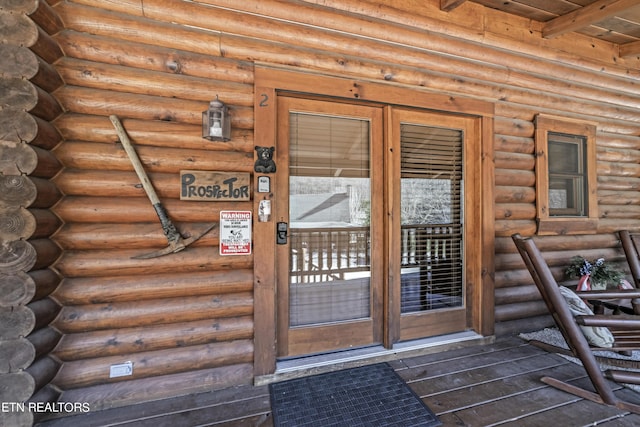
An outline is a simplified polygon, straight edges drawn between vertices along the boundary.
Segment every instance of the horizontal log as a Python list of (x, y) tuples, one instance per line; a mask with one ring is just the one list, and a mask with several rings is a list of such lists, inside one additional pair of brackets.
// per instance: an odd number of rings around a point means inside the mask
[(494, 147), (496, 151), (502, 151), (510, 153), (533, 154), (535, 145), (533, 138), (506, 135), (494, 134), (495, 142)]
[[(201, 137), (202, 123), (195, 124), (161, 121), (156, 121), (129, 119), (122, 120), (130, 139), (143, 143), (151, 140), (154, 146), (172, 148), (214, 151), (234, 151), (251, 153), (254, 151), (253, 130), (231, 129), (232, 141), (213, 143)], [(67, 113), (56, 120), (55, 124), (67, 141), (87, 141), (113, 144), (117, 139), (113, 125), (108, 117)]]
[(48, 150), (56, 146), (60, 142), (61, 137), (53, 125), (24, 111), (11, 108), (0, 109), (0, 140), (15, 142), (26, 142), (32, 145)]
[(63, 389), (81, 387), (87, 387), (108, 382), (124, 381), (150, 377), (224, 366), (242, 363), (250, 363), (253, 359), (253, 345), (251, 340), (240, 340), (226, 343), (217, 343), (174, 349), (132, 354), (128, 360), (133, 363), (133, 375), (109, 379), (109, 367), (113, 364), (122, 362), (122, 356), (106, 357), (81, 361), (66, 362), (54, 380), (54, 384)]
[(187, 76), (183, 74), (172, 74), (128, 67), (104, 64), (69, 58), (64, 58), (56, 63), (56, 68), (67, 84), (76, 86), (154, 96), (164, 96), (168, 93), (175, 93), (174, 99), (194, 100), (202, 102), (206, 109), (208, 102), (217, 96), (228, 105), (236, 105), (248, 107), (253, 107), (253, 84), (244, 84), (201, 77)]
[[(216, 30), (222, 28), (226, 31), (247, 36), (251, 39), (266, 38), (275, 42), (296, 45), (349, 55), (356, 51), (369, 58), (394, 64), (398, 54), (398, 45), (390, 45), (379, 42), (375, 45), (371, 46), (375, 37), (366, 39), (368, 43), (359, 43), (358, 39), (340, 32), (328, 32), (316, 27), (316, 34), (305, 37), (307, 32), (295, 24), (285, 24), (256, 15), (239, 14), (225, 9), (216, 10), (194, 4), (176, 6), (164, 3), (160, 4), (145, 5), (145, 16), (156, 16), (163, 21), (186, 23)], [(531, 75), (525, 78), (536, 92), (537, 96), (532, 97), (530, 91), (521, 90), (518, 84), (507, 88), (504, 82), (489, 86), (476, 82), (477, 74), (473, 74), (469, 79), (451, 79), (447, 77), (433, 76), (422, 81), (442, 90), (486, 96), (487, 92), (495, 92), (495, 99), (504, 98), (521, 103), (534, 101), (538, 105), (548, 108), (556, 108), (560, 100), (564, 106), (568, 101), (566, 96), (557, 95), (558, 87), (543, 81), (550, 88), (548, 93), (540, 93), (541, 82), (531, 83)], [(596, 116), (607, 116), (629, 120), (633, 120), (635, 106), (610, 108), (613, 103), (608, 104), (600, 102), (602, 93), (589, 102), (581, 102), (581, 110)], [(426, 51), (411, 50), (402, 53), (403, 63), (412, 65), (421, 69), (426, 61), (433, 67), (448, 60), (450, 56), (439, 57), (440, 60), (425, 60)], [(468, 72), (472, 68), (477, 73), (478, 62), (472, 67), (467, 63), (459, 68)], [(234, 57), (233, 47), (224, 45), (225, 56)], [(273, 58), (265, 57), (253, 57), (248, 59), (275, 62)], [(501, 69), (496, 75), (501, 76), (509, 75), (512, 81), (516, 79), (513, 72), (505, 74)], [(421, 38), (412, 33), (408, 43), (414, 43)], [(262, 49), (249, 49), (254, 55), (262, 53)], [(451, 64), (441, 64), (448, 69), (442, 72), (451, 73)], [(578, 88), (572, 85), (569, 93), (574, 96)], [(404, 31), (407, 27), (399, 27), (394, 35)], [(575, 105), (567, 107), (574, 111), (578, 111)], [(358, 29), (367, 24), (359, 22)], [(237, 55), (238, 58), (246, 59), (245, 55)], [(585, 86), (585, 90), (590, 90), (590, 86)], [(379, 27), (376, 31), (376, 37), (379, 33)], [(433, 80), (440, 80), (436, 85)], [(599, 105), (592, 107), (593, 102)]]
[[(81, 222), (90, 222), (103, 224), (110, 223), (135, 223), (146, 222), (159, 224), (157, 216), (148, 199), (142, 197), (136, 198), (126, 198), (110, 199), (102, 197), (73, 197), (66, 197), (52, 209), (65, 223)], [(201, 202), (183, 201), (172, 199), (160, 199), (174, 223), (189, 222), (210, 223), (218, 220), (220, 211), (227, 210), (241, 210), (248, 211), (252, 210), (252, 204), (248, 202)]]
[[(508, 28), (509, 36), (505, 38), (486, 33), (486, 22), (503, 19), (493, 14), (489, 15), (467, 14), (468, 19), (460, 22), (461, 15), (457, 16), (457, 25), (438, 19), (439, 15), (433, 16), (434, 9), (432, 4), (410, 4), (398, 3), (388, 6), (371, 3), (366, 4), (352, 0), (323, 2), (324, 6), (350, 13), (342, 13), (339, 20), (325, 8), (318, 9), (318, 6), (305, 5), (306, 9), (295, 8), (274, 2), (257, 5), (240, 3), (229, 0), (205, 0), (200, 2), (237, 10), (246, 10), (250, 13), (263, 14), (265, 10), (270, 10), (269, 14), (288, 21), (302, 21), (313, 26), (334, 28), (347, 32), (359, 27), (370, 28), (373, 33), (362, 33), (374, 37), (379, 36), (376, 25), (366, 26), (360, 22), (346, 19), (351, 14), (358, 16), (369, 16), (400, 24), (406, 29), (412, 27), (422, 30), (428, 27), (432, 32), (426, 41), (419, 35), (409, 35), (408, 39), (418, 39), (423, 44), (419, 47), (429, 50), (442, 50), (435, 44), (444, 44), (448, 49), (447, 53), (454, 56), (462, 52), (478, 62), (486, 62), (504, 64), (518, 64), (521, 70), (530, 70), (532, 66), (542, 75), (551, 72), (542, 64), (530, 64), (530, 57), (540, 56), (550, 60), (549, 67), (553, 67), (553, 76), (560, 75), (569, 80), (578, 73), (578, 80), (585, 75), (585, 84), (596, 86), (602, 83), (597, 76), (603, 74), (602, 64), (599, 60), (586, 63), (577, 60), (575, 53), (582, 53), (577, 48), (573, 55), (561, 55), (563, 60), (573, 65), (569, 67), (558, 64), (558, 52), (550, 53), (547, 45), (542, 48), (526, 42), (516, 42), (511, 34), (512, 28)], [(478, 52), (473, 46), (468, 46), (465, 40), (471, 40), (481, 44), (491, 46), (492, 50), (488, 53)], [(611, 61), (614, 71), (606, 70), (616, 77), (628, 77), (628, 70), (624, 67), (616, 67)], [(505, 58), (505, 51), (527, 52), (527, 55), (518, 55)], [(104, 8), (114, 8), (113, 3), (101, 2)], [(566, 49), (566, 43), (556, 45), (558, 51)], [(407, 34), (395, 27), (393, 33)], [(424, 7), (421, 12), (416, 13), (416, 8)], [(485, 14), (493, 12), (489, 9), (483, 9)], [(585, 44), (580, 47), (586, 48), (594, 46)], [(588, 71), (574, 69), (585, 67)], [(528, 29), (526, 35), (531, 36)], [(145, 13), (149, 13), (146, 6)], [(447, 34), (442, 36), (437, 33)], [(509, 48), (505, 49), (505, 43)], [(575, 67), (579, 63), (580, 67)]]
[(59, 88), (64, 85), (64, 82), (53, 65), (46, 62), (40, 58), (38, 58), (38, 65), (39, 63), (38, 73), (29, 80), (47, 93), (52, 93)]
[[(56, 91), (56, 96), (68, 111), (75, 113), (100, 115), (107, 116), (111, 114), (117, 114), (121, 119), (130, 118), (149, 120), (171, 121), (202, 125), (202, 113), (209, 105), (201, 101), (179, 100), (168, 96), (164, 97), (134, 94), (104, 90), (84, 88), (67, 85)], [(243, 129), (253, 129), (253, 108), (229, 105), (232, 128)]]
[(36, 146), (30, 145), (31, 149), (36, 153), (37, 163), (35, 168), (29, 172), (23, 171), (23, 172), (35, 177), (50, 178), (54, 176), (62, 169), (62, 165), (51, 151), (45, 150)]
[[(154, 45), (160, 44), (169, 48), (180, 49), (216, 57), (224, 56), (220, 50), (218, 36), (215, 32), (200, 30), (192, 26), (188, 27), (159, 22), (154, 20), (137, 17), (125, 13), (109, 12), (102, 8), (88, 7), (62, 2), (53, 7), (64, 23), (66, 29), (98, 35), (111, 37), (115, 34), (121, 34), (125, 40)], [(126, 34), (120, 31), (127, 29)]]
[(43, 327), (30, 334), (27, 339), (32, 345), (35, 351), (35, 358), (39, 358), (52, 352), (54, 348), (58, 345), (62, 336), (58, 331), (50, 327)]
[(74, 278), (65, 278), (53, 295), (56, 300), (65, 306), (114, 302), (127, 302), (136, 301), (141, 302), (146, 299), (177, 298), (184, 296), (218, 295), (241, 292), (251, 292), (253, 288), (253, 275), (251, 269), (238, 270), (197, 272), (158, 274), (151, 276), (86, 277)]
[(625, 163), (605, 162), (598, 162), (597, 166), (597, 170), (598, 176), (612, 176), (627, 177), (631, 177), (635, 178), (640, 177), (640, 165), (636, 164)]
[(26, 175), (0, 175), (0, 206), (5, 208), (19, 206), (27, 207), (35, 202), (37, 195), (37, 189), (35, 181)]
[(495, 323), (495, 332), (496, 336), (512, 336), (521, 333), (537, 331), (554, 325), (554, 321), (550, 314), (543, 314), (543, 315)]
[(33, 148), (27, 144), (13, 141), (0, 141), (0, 172), (4, 175), (17, 175), (24, 174), (28, 175), (35, 170), (38, 162), (38, 158), (37, 154)]
[(36, 188), (36, 197), (30, 206), (33, 208), (49, 208), (59, 201), (62, 195), (56, 186), (55, 183), (46, 179), (32, 176), (30, 178)]
[(0, 340), (0, 375), (22, 371), (31, 365), (31, 364), (35, 358), (35, 350), (33, 345), (25, 338), (17, 338), (19, 339), (7, 340)]
[(533, 170), (523, 170), (505, 169), (495, 168), (495, 185), (500, 186), (506, 186), (513, 185), (519, 187), (534, 187), (536, 178)]
[(53, 34), (57, 33), (63, 29), (64, 25), (48, 2), (44, 1), (37, 1), (37, 8), (33, 11), (28, 13), (31, 19), (49, 34)]
[[(36, 104), (33, 108), (29, 109), (29, 113), (44, 120), (48, 121), (52, 120), (63, 112), (62, 107), (57, 102), (54, 97), (39, 87), (35, 86), (38, 95)], [(15, 109), (15, 104), (11, 106)]]
[(5, 108), (10, 106), (28, 111), (35, 107), (38, 102), (38, 92), (35, 85), (28, 81), (18, 77), (19, 78), (4, 78), (0, 79), (0, 106)]
[(537, 288), (534, 284), (529, 284), (531, 285), (519, 286), (500, 287), (495, 290), (495, 306), (524, 302), (541, 300), (541, 295)]
[(35, 54), (27, 48), (22, 46), (9, 44), (0, 44), (0, 55), (4, 60), (0, 64), (0, 75), (10, 78), (21, 78), (29, 80), (37, 74), (39, 70), (39, 62)]
[(513, 186), (495, 186), (495, 203), (535, 203), (535, 190), (533, 187)]
[(3, 11), (14, 13), (18, 13), (28, 15), (30, 15), (35, 12), (38, 8), (38, 3), (41, 3), (37, 0), (21, 0), (19, 1), (6, 1), (3, 5)]
[(598, 221), (597, 233), (601, 234), (610, 233), (614, 233), (620, 230), (626, 229), (633, 230), (638, 229), (638, 223), (637, 219), (616, 219), (600, 218)]
[(43, 298), (43, 299), (32, 302), (27, 307), (32, 311), (35, 318), (34, 331), (45, 327), (53, 321), (61, 310), (61, 306), (51, 299), (49, 298)]
[(495, 272), (494, 285), (496, 289), (507, 287), (512, 287), (529, 286), (533, 284), (532, 278), (530, 274), (523, 265), (521, 269), (515, 270), (499, 270)]
[(495, 163), (495, 167), (501, 169), (513, 169), (523, 171), (533, 171), (535, 164), (535, 157), (529, 154), (513, 153), (506, 153), (501, 151), (497, 151), (494, 153)]
[(0, 39), (5, 44), (30, 47), (36, 44), (38, 37), (38, 30), (37, 26), (27, 15), (20, 13), (12, 13), (11, 11), (7, 11), (3, 8), (0, 12)]
[[(46, 386), (37, 391), (29, 400), (29, 402), (37, 402), (48, 403), (57, 402), (61, 394), (61, 391), (49, 385)], [(27, 424), (28, 425), (34, 424), (39, 422), (48, 417), (46, 413), (39, 412), (32, 415), (35, 423)]]
[[(606, 205), (629, 205), (640, 204), (640, 196), (637, 191), (634, 191), (630, 189), (626, 191), (622, 191), (616, 190), (614, 191), (601, 189), (601, 187), (599, 184), (598, 193), (598, 204), (606, 209)], [(609, 206), (608, 209), (615, 209), (613, 206)]]
[(610, 162), (635, 163), (640, 162), (640, 155), (637, 150), (633, 149), (614, 148), (604, 147), (598, 146), (597, 151), (597, 155), (596, 157), (598, 161)]
[(31, 269), (38, 270), (50, 267), (58, 259), (62, 252), (61, 248), (54, 242), (51, 239), (44, 238), (40, 239), (33, 239), (29, 241), (36, 251), (36, 262)]
[[(206, 150), (189, 150), (149, 146), (152, 141), (141, 141), (131, 140), (146, 172), (151, 173), (155, 172), (176, 173), (183, 169), (249, 172), (253, 170), (253, 153), (243, 152), (213, 152)], [(65, 142), (58, 147), (55, 152), (60, 162), (68, 168), (101, 170), (134, 171), (129, 158), (120, 143), (100, 144), (80, 142)], [(117, 141), (115, 134), (113, 139)]]
[(253, 311), (253, 302), (251, 293), (239, 293), (216, 296), (188, 296), (180, 298), (170, 299), (146, 300), (143, 305), (138, 302), (128, 302), (79, 306), (65, 306), (53, 325), (63, 333), (72, 333), (128, 327), (137, 327), (194, 321), (199, 320), (251, 315)]
[(15, 240), (0, 246), (0, 273), (7, 274), (15, 274), (19, 272), (25, 272), (30, 270), (35, 265), (37, 258), (37, 254), (33, 245), (26, 241), (22, 240)]
[(36, 224), (36, 228), (30, 237), (36, 239), (48, 237), (50, 236), (60, 227), (61, 223), (60, 219), (51, 211), (47, 209), (29, 209), (30, 214), (35, 218)]
[[(379, 24), (361, 19), (353, 15), (342, 15), (340, 19), (335, 19), (335, 15), (324, 9), (308, 6), (313, 12), (305, 15), (312, 15), (315, 20), (318, 14), (327, 16), (320, 25), (311, 27), (316, 31), (291, 23), (304, 19), (305, 14), (297, 13), (290, 7), (281, 12), (293, 18), (285, 21), (268, 19), (259, 14), (251, 15), (236, 12), (226, 8), (213, 8), (192, 3), (185, 5), (156, 0), (145, 3), (145, 16), (167, 22), (173, 22), (242, 35), (257, 39), (262, 38), (286, 44), (297, 45), (346, 54), (358, 53), (369, 58), (391, 62), (401, 54), (404, 64), (411, 63), (415, 56), (415, 67), (421, 67), (427, 61), (434, 68), (438, 62), (447, 62), (447, 58), (466, 53), (472, 48), (467, 43), (461, 42), (455, 53), (435, 62), (420, 58), (427, 51), (448, 48), (455, 42), (450, 39), (441, 39), (436, 33), (427, 38), (423, 37), (422, 29), (410, 29), (406, 24), (396, 25), (387, 23), (387, 28), (390, 34), (381, 40)], [(469, 73), (468, 78), (478, 78), (473, 72), (480, 68), (482, 75), (492, 74), (501, 79), (500, 84), (512, 83), (514, 88), (529, 85), (539, 95), (533, 98), (535, 103), (543, 97), (540, 92), (544, 87), (550, 95), (564, 91), (558, 83), (522, 74), (512, 69), (506, 74), (503, 69), (496, 70), (495, 65), (485, 68), (483, 62), (476, 61), (473, 68), (467, 64), (460, 67)], [(582, 87), (574, 83), (572, 87), (567, 85), (567, 93), (574, 97), (589, 98), (599, 101), (598, 91), (592, 91), (590, 95), (582, 91)], [(520, 102), (520, 95), (532, 103), (531, 94), (519, 94), (517, 89), (504, 91), (502, 96), (514, 102)], [(503, 57), (500, 61), (493, 62), (493, 64), (509, 63), (506, 53), (491, 52)], [(282, 4), (274, 2), (270, 15), (282, 9)], [(401, 46), (411, 46), (416, 45), (425, 50), (403, 50)], [(622, 95), (610, 94), (618, 103), (625, 102)], [(223, 48), (228, 57), (234, 57), (229, 48)], [(322, 26), (329, 23), (331, 27), (330, 31), (324, 30)], [(399, 44), (385, 45), (389, 39)], [(442, 42), (433, 50), (436, 39)], [(353, 35), (365, 35), (366, 38), (358, 39)], [(332, 31), (334, 26), (340, 26), (340, 31)], [(585, 91), (589, 91), (592, 85), (585, 85)], [(452, 72), (450, 68), (442, 72)], [(628, 107), (638, 108), (637, 104)], [(594, 115), (600, 114), (594, 109)], [(607, 100), (616, 103), (611, 98)], [(353, 34), (355, 28), (358, 32)]]
[(36, 125), (37, 133), (33, 139), (24, 139), (32, 145), (48, 150), (53, 148), (58, 145), (62, 138), (55, 127), (49, 122), (34, 116), (29, 115)]
[(514, 119), (497, 115), (494, 119), (494, 130), (495, 134), (524, 138), (533, 138), (535, 130), (535, 126), (532, 121)]
[(242, 363), (215, 368), (191, 371), (181, 373), (100, 385), (97, 386), (66, 390), (60, 401), (67, 402), (88, 402), (93, 410), (108, 409), (114, 407), (191, 394), (226, 388), (243, 384), (251, 384), (253, 376), (253, 363)]
[(540, 300), (541, 301), (534, 301), (496, 306), (495, 309), (495, 318), (496, 322), (501, 322), (543, 315), (549, 312), (544, 302)]
[(627, 177), (605, 176), (598, 176), (598, 191), (603, 190), (609, 190), (636, 191), (640, 190), (640, 178)]
[(156, 274), (193, 272), (251, 268), (253, 261), (253, 256), (219, 256), (217, 248), (205, 247), (190, 247), (183, 251), (162, 257), (143, 260), (131, 258), (164, 248), (165, 246), (142, 250), (135, 250), (121, 251), (117, 250), (75, 251), (66, 251), (56, 265), (56, 269), (65, 277), (106, 276), (122, 276)]
[(36, 284), (36, 293), (33, 300), (39, 300), (51, 294), (56, 288), (59, 284), (61, 280), (59, 275), (50, 269), (43, 269), (41, 270), (33, 270), (28, 272), (28, 275), (33, 279)]
[(65, 30), (55, 36), (59, 43), (65, 46), (65, 53), (67, 57), (143, 69), (238, 83), (253, 84), (253, 64), (248, 61), (240, 61), (217, 56), (200, 54), (177, 49), (125, 41), (81, 32)]
[(519, 233), (524, 236), (530, 236), (535, 234), (537, 229), (536, 221), (520, 220), (496, 220), (494, 225), (495, 227), (495, 235), (498, 237), (512, 236), (515, 233)]
[(526, 204), (522, 203), (518, 204), (513, 203), (509, 204), (501, 204), (497, 203), (494, 208), (495, 218), (498, 219), (527, 220), (534, 220), (536, 217), (536, 208), (534, 204)]
[(18, 272), (11, 274), (0, 274), (0, 306), (8, 307), (10, 306), (25, 305), (33, 299), (36, 289), (36, 285), (33, 279), (27, 274), (23, 272)]
[(55, 349), (55, 356), (66, 362), (70, 361), (120, 355), (127, 357), (134, 353), (153, 351), (213, 343), (253, 338), (253, 322), (250, 316), (217, 319), (135, 328), (123, 328), (115, 330), (92, 331), (84, 333), (66, 334)]
[[(35, 315), (30, 309), (25, 306), (16, 306), (12, 307), (0, 307), (0, 340), (6, 340), (17, 339), (21, 337), (26, 336), (32, 331), (35, 325)], [(0, 387), (0, 394), (2, 391), (2, 387)]]
[(31, 50), (35, 52), (38, 56), (48, 63), (52, 64), (65, 55), (55, 40), (40, 27), (36, 25), (38, 33), (36, 41), (34, 44), (29, 46)]
[(9, 107), (22, 110), (28, 111), (32, 114), (46, 120), (50, 120), (61, 114), (62, 110), (55, 98), (29, 81), (17, 76), (16, 78), (6, 78), (0, 79), (0, 106), (5, 108)]
[(27, 239), (33, 235), (36, 229), (36, 219), (30, 212), (30, 211), (22, 207), (0, 207), (0, 241), (9, 241), (23, 239)]
[[(103, 250), (116, 249), (120, 250), (159, 248), (167, 245), (167, 239), (159, 222), (153, 223), (143, 223), (121, 224), (114, 229), (114, 223), (100, 224), (83, 224), (79, 223), (66, 225), (55, 235), (55, 242), (65, 250)], [(213, 223), (181, 223), (175, 225), (179, 233), (185, 238), (203, 233)], [(208, 232), (188, 247), (217, 247), (219, 243), (219, 232), (217, 227)]]
[(627, 135), (613, 134), (602, 132), (597, 132), (597, 145), (600, 147), (615, 148), (633, 150), (640, 150), (640, 138), (636, 135)]
[(48, 385), (53, 380), (60, 368), (60, 363), (52, 358), (47, 356), (45, 356), (35, 361), (30, 367), (25, 370), (34, 380), (34, 392), (36, 392)]
[[(640, 214), (640, 206), (628, 205), (603, 205), (605, 204), (599, 206), (599, 214), (601, 218), (609, 218), (613, 219), (617, 218), (622, 219), (637, 219)], [(618, 200), (621, 202), (626, 203), (628, 199), (626, 200)]]
[(25, 401), (31, 397), (35, 390), (35, 382), (33, 377), (25, 371), (20, 372), (0, 375), (0, 402), (21, 402)]

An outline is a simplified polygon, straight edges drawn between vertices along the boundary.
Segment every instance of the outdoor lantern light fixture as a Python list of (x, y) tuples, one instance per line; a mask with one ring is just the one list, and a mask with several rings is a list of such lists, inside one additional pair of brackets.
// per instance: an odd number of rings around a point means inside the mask
[(202, 132), (202, 137), (213, 141), (229, 141), (231, 128), (230, 123), (230, 119), (227, 106), (216, 97), (216, 99), (211, 101), (207, 110), (202, 113), (202, 123), (203, 127)]

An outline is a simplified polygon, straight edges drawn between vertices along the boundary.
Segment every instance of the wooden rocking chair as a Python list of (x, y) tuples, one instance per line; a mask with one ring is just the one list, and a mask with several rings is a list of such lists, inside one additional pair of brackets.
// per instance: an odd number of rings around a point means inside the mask
[[(640, 384), (640, 372), (623, 371), (610, 369), (603, 371), (598, 362), (620, 367), (623, 360), (598, 357), (593, 353), (599, 351), (623, 351), (640, 350), (640, 318), (635, 316), (617, 315), (588, 315), (574, 316), (561, 293), (557, 283), (544, 259), (532, 239), (522, 237), (515, 233), (512, 238), (547, 306), (556, 324), (568, 346), (569, 350), (550, 345), (540, 346), (549, 351), (568, 354), (580, 360), (597, 393), (550, 377), (543, 377), (542, 382), (564, 391), (601, 404), (605, 404), (640, 414), (640, 404), (623, 401), (615, 396), (608, 380), (629, 384)], [(590, 346), (582, 331), (581, 326), (609, 328), (615, 339), (612, 348), (602, 348)], [(577, 293), (581, 298), (597, 298), (602, 300), (632, 298), (640, 298), (640, 290), (625, 290), (612, 292), (604, 291)]]

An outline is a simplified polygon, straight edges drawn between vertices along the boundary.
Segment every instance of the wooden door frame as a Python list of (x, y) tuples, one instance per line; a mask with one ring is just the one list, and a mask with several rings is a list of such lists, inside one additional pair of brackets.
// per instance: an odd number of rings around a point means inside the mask
[[(409, 88), (388, 83), (380, 83), (319, 74), (290, 68), (256, 64), (254, 80), (254, 142), (256, 146), (275, 147), (277, 138), (277, 97), (279, 92), (300, 93), (313, 97), (324, 97), (335, 98), (345, 102), (367, 102), (417, 108), (477, 117), (481, 142), (475, 150), (481, 161), (477, 176), (481, 178), (473, 190), (480, 193), (479, 239), (475, 244), (481, 254), (474, 259), (474, 277), (467, 277), (467, 282), (473, 286), (468, 303), (470, 307), (470, 324), (477, 333), (485, 336), (492, 335), (494, 330), (494, 241), (495, 237), (493, 128), (494, 104), (485, 101), (463, 98), (431, 92), (423, 88)], [(254, 209), (256, 221), (253, 226), (254, 276), (254, 376), (257, 377), (274, 373), (276, 368), (276, 284), (275, 225), (278, 219), (273, 217), (267, 222), (257, 222), (257, 214), (261, 200), (274, 200), (274, 193), (258, 193), (258, 177), (263, 174), (255, 173), (254, 178)], [(384, 343), (394, 342), (398, 339), (390, 334)], [(271, 175), (271, 189), (276, 188), (275, 176)]]

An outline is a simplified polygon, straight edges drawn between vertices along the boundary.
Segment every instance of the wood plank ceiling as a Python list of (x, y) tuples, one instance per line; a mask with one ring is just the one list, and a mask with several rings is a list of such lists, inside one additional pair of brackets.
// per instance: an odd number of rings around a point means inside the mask
[(619, 49), (619, 56), (624, 57), (640, 56), (640, 0), (441, 0), (441, 9), (447, 11), (454, 9), (467, 1), (479, 4), (542, 23), (542, 33), (544, 38), (552, 38), (570, 32), (575, 32), (616, 44)]

